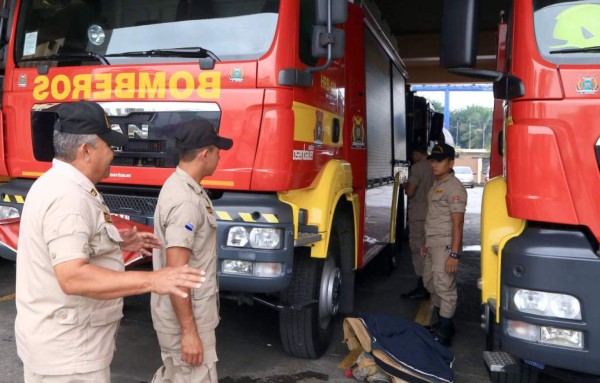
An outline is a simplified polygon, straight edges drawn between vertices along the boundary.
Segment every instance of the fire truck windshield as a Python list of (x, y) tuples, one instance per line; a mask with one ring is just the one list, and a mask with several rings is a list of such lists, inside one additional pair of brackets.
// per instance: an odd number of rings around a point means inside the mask
[(600, 0), (571, 1), (549, 0), (534, 0), (534, 21), (536, 38), (538, 49), (543, 57), (550, 62), (558, 64), (600, 64)]
[(267, 52), (271, 45), (278, 20), (279, 0), (147, 0), (143, 1), (117, 0), (23, 0), (18, 18), (15, 51), (15, 60), (18, 65), (30, 67), (43, 63), (50, 66), (81, 65), (98, 65), (100, 58), (110, 57), (110, 64), (155, 63), (197, 61), (197, 58), (209, 56), (222, 61), (247, 60), (258, 59)]

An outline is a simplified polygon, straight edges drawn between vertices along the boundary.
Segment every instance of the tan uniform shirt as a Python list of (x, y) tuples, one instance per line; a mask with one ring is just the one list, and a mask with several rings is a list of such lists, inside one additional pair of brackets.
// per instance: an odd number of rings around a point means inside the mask
[(100, 300), (78, 296), (65, 295), (56, 278), (53, 267), (64, 262), (77, 259), (88, 259), (89, 263), (117, 271), (124, 271), (122, 253), (120, 249), (121, 236), (111, 221), (109, 210), (91, 181), (71, 165), (55, 159), (52, 168), (34, 183), (27, 196), (21, 219), (17, 261), (16, 286), (17, 317), (15, 323), (16, 342), (18, 355), (31, 372), (43, 375), (64, 375), (96, 371), (109, 366), (114, 354), (116, 333), (122, 314), (122, 299)]
[(433, 185), (428, 194), (428, 208), (425, 226), (427, 247), (440, 246), (447, 246), (451, 245), (452, 237), (452, 213), (463, 213), (466, 211), (467, 193), (461, 182), (455, 177), (454, 173), (450, 173), (441, 180), (436, 180)]
[[(192, 289), (192, 306), (197, 326), (199, 332), (206, 332), (214, 330), (219, 322), (217, 303), (218, 299), (216, 242), (217, 225), (212, 203), (201, 186), (186, 173), (178, 167), (175, 172), (166, 181), (160, 193), (154, 218), (155, 232), (163, 244), (163, 249), (154, 249), (153, 264), (155, 270), (165, 267), (166, 263), (166, 249), (170, 247), (182, 247), (191, 250), (189, 266), (206, 271), (206, 280), (199, 289)], [(151, 302), (152, 315), (154, 327), (157, 332), (171, 334), (181, 334), (181, 329), (172, 306), (169, 295), (160, 296), (152, 293)]]
[(410, 200), (409, 207), (409, 220), (414, 221), (424, 221), (427, 213), (427, 196), (429, 191), (435, 180), (429, 160), (425, 158), (413, 164), (410, 170), (410, 174), (407, 181), (408, 182), (417, 186), (415, 193)]

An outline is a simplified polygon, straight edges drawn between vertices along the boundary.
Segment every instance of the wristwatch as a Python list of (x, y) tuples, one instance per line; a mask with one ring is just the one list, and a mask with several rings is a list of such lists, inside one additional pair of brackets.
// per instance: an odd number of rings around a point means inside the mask
[(460, 254), (455, 252), (452, 252), (448, 255), (452, 258), (457, 259), (457, 260), (461, 258), (461, 255)]

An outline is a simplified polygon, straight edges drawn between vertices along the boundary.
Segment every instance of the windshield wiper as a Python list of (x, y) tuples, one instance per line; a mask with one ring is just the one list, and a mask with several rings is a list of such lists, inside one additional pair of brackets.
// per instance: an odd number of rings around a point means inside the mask
[(20, 62), (39, 61), (74, 61), (78, 60), (91, 58), (96, 60), (100, 62), (105, 65), (110, 65), (109, 61), (102, 55), (98, 53), (86, 51), (87, 52), (75, 53), (59, 53), (51, 55), (44, 56), (40, 56), (28, 58), (22, 58)]
[(116, 57), (120, 56), (137, 57), (174, 57), (197, 58), (201, 58), (208, 57), (213, 59), (216, 61), (222, 61), (212, 51), (199, 47), (181, 47), (183, 48), (159, 49), (155, 49), (144, 51), (135, 51), (107, 54), (106, 57)]
[(600, 46), (590, 46), (592, 47), (578, 48), (568, 48), (556, 50), (549, 51), (550, 54), (561, 54), (578, 53), (599, 52), (600, 52)]

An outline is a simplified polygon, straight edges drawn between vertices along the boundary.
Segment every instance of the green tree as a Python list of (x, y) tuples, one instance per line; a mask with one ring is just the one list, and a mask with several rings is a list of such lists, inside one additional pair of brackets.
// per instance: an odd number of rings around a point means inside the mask
[(450, 115), (450, 131), (455, 140), (455, 144), (458, 148), (469, 149), (490, 149), (491, 137), (491, 128), (493, 112), (492, 108), (475, 105), (471, 105), (464, 108), (452, 111)]

